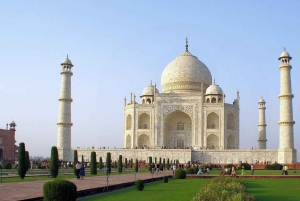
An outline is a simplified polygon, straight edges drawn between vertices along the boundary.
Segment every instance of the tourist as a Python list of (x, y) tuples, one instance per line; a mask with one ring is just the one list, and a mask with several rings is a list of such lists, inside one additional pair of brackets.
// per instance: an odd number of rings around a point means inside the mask
[(79, 173), (82, 166), (80, 162), (78, 160), (77, 163), (75, 167), (76, 167), (76, 174), (78, 180), (80, 178)]
[(242, 171), (241, 175), (245, 175), (245, 169), (243, 165), (242, 167)]
[(236, 176), (235, 167), (233, 165), (231, 171), (231, 176)]
[(286, 165), (285, 164), (284, 169), (285, 175), (288, 175), (288, 166)]
[(210, 171), (209, 167), (207, 167), (206, 172), (209, 176), (210, 173)]
[(175, 174), (176, 166), (174, 163), (173, 168), (173, 174)]
[(84, 166), (81, 166), (81, 168), (79, 172), (79, 175), (82, 180), (85, 175), (85, 170)]
[(282, 175), (284, 175), (285, 171), (285, 165), (283, 165), (282, 168)]
[(197, 173), (197, 175), (202, 174), (202, 168), (200, 167)]
[(154, 174), (155, 170), (155, 166), (153, 162), (150, 167), (151, 169), (151, 173)]
[(252, 163), (251, 165), (251, 175), (255, 174), (254, 173), (254, 167)]

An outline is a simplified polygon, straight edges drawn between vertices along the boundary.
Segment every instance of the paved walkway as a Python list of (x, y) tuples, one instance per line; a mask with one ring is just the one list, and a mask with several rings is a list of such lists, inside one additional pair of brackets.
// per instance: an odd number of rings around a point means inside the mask
[[(6, 183), (0, 183), (0, 201), (13, 201), (26, 200), (43, 197), (43, 184), (50, 180), (45, 180), (41, 181), (26, 182)], [(74, 178), (75, 179), (67, 179), (73, 182), (77, 187), (77, 191), (79, 191), (101, 187), (105, 187), (107, 176), (96, 176), (94, 177), (86, 177), (82, 180)], [(109, 185), (121, 184), (126, 183), (133, 182), (138, 179), (144, 180), (152, 178), (152, 173), (141, 173), (136, 175), (136, 179), (134, 174), (127, 174), (113, 175), (109, 176)], [(164, 173), (153, 174), (153, 178), (155, 178), (165, 176), (172, 175), (172, 171), (164, 171)]]

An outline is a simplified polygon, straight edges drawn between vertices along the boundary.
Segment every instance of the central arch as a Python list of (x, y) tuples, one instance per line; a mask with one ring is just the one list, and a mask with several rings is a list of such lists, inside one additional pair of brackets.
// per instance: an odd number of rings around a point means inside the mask
[(143, 134), (139, 136), (138, 139), (138, 147), (141, 148), (146, 148), (150, 147), (150, 141), (149, 136), (145, 135), (147, 134)]
[(177, 110), (167, 115), (164, 121), (164, 141), (162, 146), (173, 148), (178, 148), (176, 147), (184, 148), (180, 146), (189, 147), (190, 147), (192, 142), (192, 121), (189, 115), (179, 110)]

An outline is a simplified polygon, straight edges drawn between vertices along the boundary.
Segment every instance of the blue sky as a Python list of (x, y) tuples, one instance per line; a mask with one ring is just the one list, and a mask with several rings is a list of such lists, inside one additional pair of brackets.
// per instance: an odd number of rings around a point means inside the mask
[(60, 64), (67, 54), (74, 64), (72, 82), (72, 123), (72, 147), (108, 147), (122, 147), (123, 135), (123, 116), (124, 96), (128, 99), (131, 91), (139, 96), (152, 79), (161, 91), (160, 78), (165, 66), (185, 50), (185, 37), (189, 37), (189, 50), (208, 66), (213, 77), (226, 95), (226, 102), (231, 103), (236, 96), (236, 90), (240, 91), (241, 102), (240, 109), (240, 148), (257, 147), (258, 131), (258, 100), (262, 97), (266, 100), (267, 132), (267, 148), (277, 149), (279, 145), (279, 75), (278, 58), (285, 47), (292, 57), (292, 81), (294, 116), (296, 123), (294, 127), (295, 148), (300, 150), (300, 116), (299, 112), (300, 82), (300, 55), (299, 40), (300, 30), (299, 1), (140, 1), (131, 1), (5, 1), (0, 4), (0, 91), (1, 95), (0, 118), (0, 127), (5, 129), (5, 124), (13, 120), (17, 123), (16, 143), (25, 142), (26, 148), (32, 156), (50, 156), (51, 146), (56, 146), (58, 112), (59, 104), (58, 100), (61, 80), (61, 68)]

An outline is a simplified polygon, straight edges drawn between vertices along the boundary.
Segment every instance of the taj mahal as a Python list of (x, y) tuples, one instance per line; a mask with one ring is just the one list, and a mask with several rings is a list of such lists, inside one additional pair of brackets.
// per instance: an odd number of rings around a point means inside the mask
[(165, 67), (161, 76), (161, 92), (151, 83), (142, 92), (138, 101), (135, 94), (130, 94), (129, 100), (124, 99), (123, 149), (99, 149), (93, 148), (83, 149), (71, 147), (71, 105), (72, 101), (71, 92), (72, 62), (68, 57), (61, 63), (62, 69), (62, 80), (59, 100), (60, 106), (59, 112), (57, 145), (60, 160), (73, 161), (73, 153), (76, 149), (79, 156), (83, 155), (85, 159), (89, 160), (92, 151), (96, 151), (97, 159), (106, 157), (107, 152), (111, 153), (112, 161), (117, 160), (120, 154), (123, 158), (143, 160), (148, 162), (149, 157), (163, 158), (173, 160), (179, 160), (180, 164), (189, 161), (197, 161), (217, 164), (246, 162), (251, 163), (261, 163), (265, 162), (272, 163), (297, 163), (297, 152), (294, 148), (294, 126), (292, 101), (293, 97), (291, 86), (291, 67), (290, 62), (292, 58), (285, 49), (279, 57), (280, 83), (280, 93), (278, 97), (280, 101), (279, 134), (279, 149), (267, 149), (266, 117), (265, 119), (266, 103), (262, 97), (258, 102), (258, 149), (240, 149), (239, 145), (240, 137), (239, 127), (240, 97), (238, 91), (235, 99), (227, 103), (225, 94), (220, 86), (214, 81), (208, 67), (189, 51), (188, 43), (186, 39), (185, 50)]

